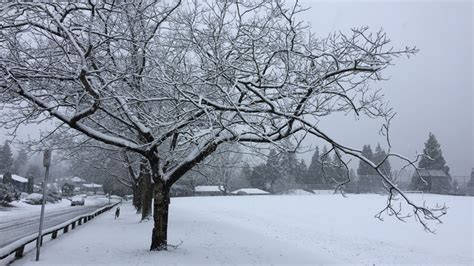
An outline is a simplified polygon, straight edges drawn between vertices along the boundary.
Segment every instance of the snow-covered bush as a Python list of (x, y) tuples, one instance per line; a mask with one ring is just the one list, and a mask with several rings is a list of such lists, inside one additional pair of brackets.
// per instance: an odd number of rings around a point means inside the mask
[[(29, 195), (28, 196), (25, 200), (26, 203), (34, 205), (38, 205), (42, 204), (42, 194), (38, 193), (33, 193)], [(58, 202), (61, 198), (58, 193), (54, 192), (49, 192), (46, 198), (46, 201), (50, 203), (54, 203)]]
[(42, 203), (42, 194), (36, 193), (31, 193), (25, 200), (26, 203), (34, 205), (38, 205)]

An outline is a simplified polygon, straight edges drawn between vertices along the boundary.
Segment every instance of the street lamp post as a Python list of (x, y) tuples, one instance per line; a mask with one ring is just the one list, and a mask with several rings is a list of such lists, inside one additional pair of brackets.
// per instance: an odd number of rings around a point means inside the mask
[(36, 244), (36, 261), (40, 260), (39, 259), (40, 253), (40, 248), (42, 240), (42, 232), (44, 217), (45, 206), (47, 193), (46, 194), (47, 188), (47, 182), (49, 174), (49, 169), (51, 162), (51, 151), (49, 150), (45, 150), (44, 153), (43, 160), (43, 164), (46, 169), (45, 172), (45, 177), (42, 186), (42, 194), (43, 192), (42, 201), (42, 205), (41, 210), (39, 227), (38, 236)]

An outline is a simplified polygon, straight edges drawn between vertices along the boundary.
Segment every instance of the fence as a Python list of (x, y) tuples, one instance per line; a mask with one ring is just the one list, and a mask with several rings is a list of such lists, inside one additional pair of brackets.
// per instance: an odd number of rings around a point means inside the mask
[[(118, 202), (111, 205), (102, 208), (89, 214), (79, 216), (69, 220), (61, 224), (48, 228), (44, 230), (40, 239), (40, 244), (41, 246), (44, 236), (51, 235), (51, 239), (56, 239), (60, 231), (67, 233), (69, 229), (73, 230), (76, 226), (80, 226), (84, 223), (86, 223), (100, 214), (109, 210), (120, 203)], [(36, 233), (20, 239), (0, 249), (0, 260), (5, 258), (9, 256), (10, 254), (15, 253), (15, 258), (19, 258), (23, 256), (24, 250), (26, 245), (35, 241), (37, 242), (38, 234)]]

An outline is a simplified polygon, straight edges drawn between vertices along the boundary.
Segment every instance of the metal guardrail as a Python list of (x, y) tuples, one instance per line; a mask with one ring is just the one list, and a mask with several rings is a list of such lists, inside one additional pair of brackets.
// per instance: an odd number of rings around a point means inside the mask
[[(56, 239), (59, 232), (62, 230), (63, 234), (68, 232), (70, 228), (72, 231), (76, 226), (80, 226), (84, 223), (86, 223), (97, 216), (111, 209), (115, 206), (121, 202), (117, 202), (90, 213), (76, 217), (58, 225), (48, 228), (43, 231), (41, 238), (41, 245), (44, 237), (51, 234), (51, 239)], [(22, 258), (24, 251), (26, 245), (38, 240), (38, 233), (35, 233), (28, 236), (22, 238), (0, 249), (0, 260), (4, 259), (13, 253), (15, 253), (15, 258)]]

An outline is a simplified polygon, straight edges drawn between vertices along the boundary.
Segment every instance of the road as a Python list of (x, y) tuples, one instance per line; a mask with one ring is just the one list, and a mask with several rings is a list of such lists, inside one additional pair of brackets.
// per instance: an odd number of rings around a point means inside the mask
[[(11, 243), (26, 236), (33, 234), (38, 232), (39, 222), (39, 211), (34, 213), (21, 215), (12, 217), (8, 217), (0, 219), (0, 249)], [(98, 206), (79, 206), (59, 208), (45, 212), (44, 229), (60, 224), (66, 221), (81, 215), (93, 212), (94, 211), (106, 205), (100, 205)]]

